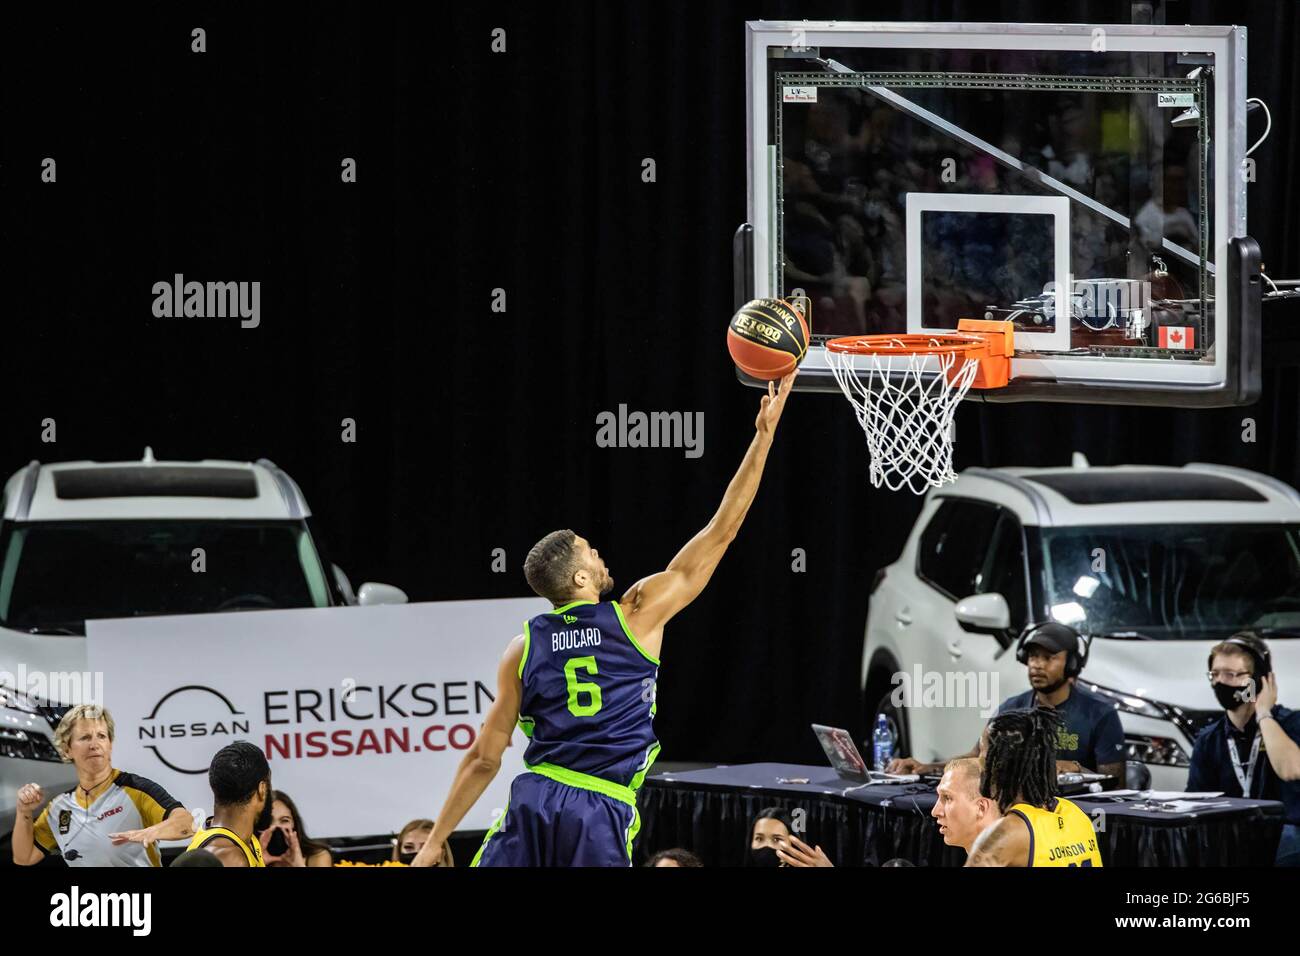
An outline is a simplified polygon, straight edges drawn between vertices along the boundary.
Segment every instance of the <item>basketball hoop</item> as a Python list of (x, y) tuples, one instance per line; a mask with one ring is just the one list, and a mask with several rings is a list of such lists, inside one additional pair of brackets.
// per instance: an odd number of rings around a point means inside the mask
[(970, 389), (1000, 388), (1008, 383), (1015, 338), (1011, 322), (962, 319), (956, 333), (849, 336), (826, 342), (827, 360), (839, 386), (852, 405), (866, 437), (870, 459), (870, 478), (873, 486), (899, 490), (905, 486), (917, 494), (956, 480), (952, 464), (954, 415), (958, 405)]

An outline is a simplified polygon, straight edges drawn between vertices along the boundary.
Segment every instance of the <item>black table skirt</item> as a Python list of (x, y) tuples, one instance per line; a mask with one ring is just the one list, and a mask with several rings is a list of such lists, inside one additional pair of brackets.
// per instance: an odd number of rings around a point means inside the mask
[[(837, 866), (877, 866), (899, 856), (918, 866), (961, 866), (966, 859), (963, 849), (945, 846), (929, 811), (912, 807), (905, 797), (884, 808), (830, 794), (815, 794), (741, 787), (703, 786), (680, 780), (668, 782), (650, 777), (637, 797), (642, 825), (633, 860), (638, 866), (659, 850), (680, 847), (694, 851), (708, 866), (741, 866), (746, 862), (752, 820), (762, 808), (772, 806), (804, 812), (805, 841), (819, 845)], [(1189, 867), (1222, 866), (1271, 866), (1283, 823), (1278, 807), (1202, 816), (1186, 822), (1151, 822), (1108, 815), (1106, 828), (1098, 836), (1106, 866)]]

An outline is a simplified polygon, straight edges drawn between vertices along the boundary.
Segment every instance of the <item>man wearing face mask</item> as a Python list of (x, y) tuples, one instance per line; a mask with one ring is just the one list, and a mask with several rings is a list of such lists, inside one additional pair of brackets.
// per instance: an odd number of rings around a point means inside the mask
[(269, 764), (261, 750), (249, 742), (238, 741), (223, 748), (214, 756), (209, 769), (209, 779), (214, 801), (214, 811), (190, 843), (188, 850), (207, 849), (226, 867), (266, 867), (256, 833), (272, 825), (272, 788)]
[(1281, 800), (1284, 804), (1285, 823), (1276, 863), (1280, 866), (1300, 866), (1300, 744), (1300, 713), (1278, 705), (1276, 683), (1271, 667), (1271, 655), (1266, 643), (1255, 632), (1240, 632), (1210, 649), (1208, 675), (1214, 695), (1226, 714), (1198, 733), (1191, 758), (1187, 787), (1188, 792), (1222, 791), (1226, 796)]

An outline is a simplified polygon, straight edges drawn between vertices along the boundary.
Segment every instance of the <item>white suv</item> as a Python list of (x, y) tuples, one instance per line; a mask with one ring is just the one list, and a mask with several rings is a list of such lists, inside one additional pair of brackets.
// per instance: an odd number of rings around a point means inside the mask
[[(86, 670), (85, 627), (86, 619), (258, 609), (403, 603), (408, 598), (398, 587), (367, 582), (355, 594), (347, 575), (323, 555), (306, 501), (296, 483), (270, 461), (156, 461), (148, 448), (140, 462), (33, 463), (16, 472), (4, 486), (0, 516), (0, 674), (78, 675)], [(48, 791), (65, 789), (76, 781), (71, 765), (61, 763), (53, 745), (53, 728), (69, 701), (27, 696), (28, 687), (0, 686), (0, 859), (9, 856), (3, 845), (12, 828), (17, 787), (34, 780)], [(197, 560), (203, 560), (203, 573), (193, 572)]]
[[(1155, 789), (1183, 789), (1194, 736), (1220, 714), (1206, 677), (1208, 650), (1218, 641), (1243, 628), (1258, 628), (1269, 643), (1282, 697), (1300, 694), (1300, 493), (1276, 479), (1241, 469), (1201, 463), (1175, 468), (1139, 466), (1092, 468), (1077, 454), (1073, 468), (967, 468), (954, 483), (931, 491), (898, 560), (877, 573), (870, 598), (862, 670), (866, 735), (883, 713), (897, 737), (896, 753), (931, 762), (971, 750), (986, 720), (971, 690), (996, 675), (998, 702), (1029, 689), (1026, 667), (1015, 660), (1015, 641), (1026, 625), (1051, 619), (1070, 625), (1091, 640), (1090, 656), (1079, 682), (1116, 705), (1125, 731), (1126, 759), (1148, 764)], [(895, 674), (908, 675), (911, 706), (894, 706)], [(923, 698), (915, 684), (918, 676), (937, 689), (941, 679), (952, 693)]]

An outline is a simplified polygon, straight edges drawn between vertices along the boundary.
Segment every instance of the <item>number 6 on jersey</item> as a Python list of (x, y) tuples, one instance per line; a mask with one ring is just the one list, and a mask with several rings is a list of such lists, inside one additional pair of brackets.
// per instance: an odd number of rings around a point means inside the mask
[[(574, 717), (586, 717), (594, 715), (600, 711), (602, 706), (601, 689), (597, 683), (579, 680), (576, 672), (581, 669), (594, 677), (598, 672), (595, 656), (571, 657), (566, 663), (564, 669), (568, 692), (568, 710)], [(580, 704), (577, 697), (581, 693), (589, 694), (589, 704)]]

